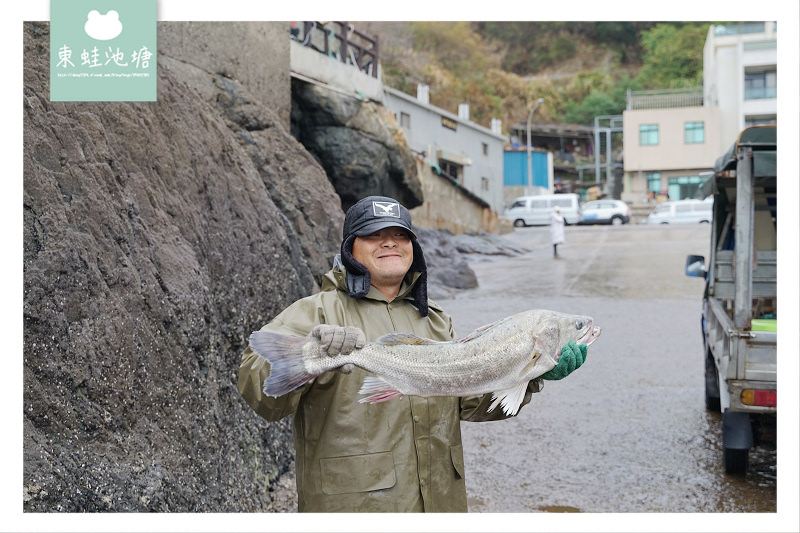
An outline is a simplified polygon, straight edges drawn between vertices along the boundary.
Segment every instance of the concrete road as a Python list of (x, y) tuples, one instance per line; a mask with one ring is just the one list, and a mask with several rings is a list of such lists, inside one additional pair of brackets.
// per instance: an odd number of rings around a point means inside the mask
[[(700, 319), (703, 280), (683, 275), (685, 257), (689, 254), (708, 255), (709, 229), (707, 225), (685, 227), (629, 225), (617, 227), (568, 226), (558, 260), (553, 258), (547, 227), (521, 228), (504, 237), (511, 242), (534, 249), (522, 257), (487, 260), (472, 264), (481, 286), (439, 301), (453, 317), (459, 337), (477, 327), (525, 309), (544, 308), (591, 315), (604, 332), (590, 348), (586, 364), (564, 381), (550, 382), (516, 418), (498, 422), (462, 424), (470, 512), (693, 513), (776, 513), (776, 451), (764, 447), (751, 451), (751, 468), (745, 477), (728, 477), (722, 468), (721, 416), (705, 410), (702, 346)], [(702, 518), (695, 529), (703, 529)]]

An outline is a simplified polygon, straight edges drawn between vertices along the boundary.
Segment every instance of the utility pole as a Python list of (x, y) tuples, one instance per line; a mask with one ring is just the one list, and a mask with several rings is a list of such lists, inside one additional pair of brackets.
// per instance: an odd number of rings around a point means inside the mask
[(543, 103), (543, 98), (539, 98), (529, 113), (527, 119), (526, 134), (527, 156), (527, 187), (526, 194), (531, 194), (532, 190), (532, 156), (531, 125), (531, 121), (533, 114), (539, 105)]

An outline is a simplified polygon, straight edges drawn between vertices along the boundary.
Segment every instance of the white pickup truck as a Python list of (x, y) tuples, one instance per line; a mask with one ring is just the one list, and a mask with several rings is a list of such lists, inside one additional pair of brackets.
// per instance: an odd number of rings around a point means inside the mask
[(723, 463), (727, 474), (741, 474), (747, 472), (749, 451), (757, 443), (775, 438), (777, 407), (777, 326), (776, 129), (774, 125), (745, 128), (729, 151), (717, 160), (713, 174), (702, 187), (703, 194), (714, 198), (710, 253), (707, 265), (703, 256), (688, 256), (686, 263), (686, 275), (706, 278), (706, 286), (703, 303), (702, 326), (705, 357), (705, 392), (707, 409), (722, 411)]

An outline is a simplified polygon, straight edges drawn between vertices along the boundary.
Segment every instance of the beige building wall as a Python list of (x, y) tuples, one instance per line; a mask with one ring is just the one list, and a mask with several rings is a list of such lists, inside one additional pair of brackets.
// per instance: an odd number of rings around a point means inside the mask
[[(630, 202), (641, 202), (647, 200), (647, 173), (661, 173), (662, 186), (665, 190), (669, 178), (698, 174), (712, 170), (715, 162), (725, 149), (720, 138), (720, 113), (717, 107), (694, 106), (692, 107), (623, 111), (624, 172), (622, 200)], [(685, 143), (684, 130), (686, 122), (704, 122), (705, 143)], [(639, 136), (640, 125), (658, 124), (658, 145), (641, 145)]]
[[(720, 156), (724, 149), (720, 141), (719, 130), (719, 110), (711, 107), (687, 107), (681, 108), (623, 111), (624, 172), (644, 171), (673, 170), (692, 168), (712, 168), (716, 158)], [(688, 122), (704, 122), (705, 143), (687, 144), (684, 140), (684, 125)], [(658, 145), (640, 145), (639, 127), (648, 124), (658, 124)]]

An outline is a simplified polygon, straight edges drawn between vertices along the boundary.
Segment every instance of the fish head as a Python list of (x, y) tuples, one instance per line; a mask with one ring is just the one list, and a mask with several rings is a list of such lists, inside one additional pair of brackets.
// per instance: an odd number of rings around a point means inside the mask
[(589, 316), (569, 314), (550, 311), (540, 311), (532, 329), (536, 344), (541, 348), (551, 353), (558, 352), (564, 346), (570, 342), (589, 345), (599, 336), (601, 331), (599, 327), (595, 326), (593, 318)]

